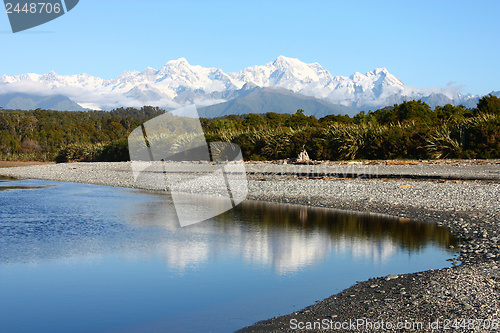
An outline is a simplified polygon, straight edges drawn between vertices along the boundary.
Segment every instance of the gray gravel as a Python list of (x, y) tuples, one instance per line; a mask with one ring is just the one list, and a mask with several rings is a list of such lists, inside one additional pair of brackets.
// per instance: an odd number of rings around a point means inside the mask
[(354, 174), (354, 177), (377, 178), (388, 178), (441, 179), (474, 180), (500, 180), (500, 161), (496, 160), (483, 161), (473, 160), (469, 161), (457, 160), (439, 161), (360, 161), (338, 162), (322, 162), (318, 164), (304, 165), (265, 162), (263, 163), (253, 163), (247, 165), (247, 172), (252, 173), (261, 173), (265, 172), (278, 173), (295, 173), (307, 175), (314, 174), (320, 176), (325, 174), (330, 175), (349, 178)]
[[(355, 164), (307, 165), (251, 164), (246, 165), (249, 176), (249, 199), (302, 204), (384, 214), (433, 222), (448, 227), (460, 237), (464, 239), (457, 250), (461, 265), (454, 267), (399, 276), (375, 277), (368, 281), (360, 282), (341, 292), (302, 310), (288, 315), (263, 321), (242, 330), (246, 332), (295, 331), (290, 321), (316, 323), (323, 320), (332, 320), (331, 324), (360, 320), (373, 323), (422, 322), (422, 326), (413, 331), (446, 331), (444, 324), (448, 323), (449, 331), (470, 331), (472, 327), (479, 332), (495, 331), (486, 319), (497, 323), (500, 319), (500, 167), (498, 160), (486, 164), (478, 162), (419, 163), (415, 165)], [(0, 169), (0, 175), (15, 177), (78, 182), (113, 186), (136, 187), (132, 176), (130, 163), (73, 163)], [(374, 331), (361, 325), (354, 331)], [(439, 329), (430, 328), (428, 323), (439, 324)], [(377, 331), (392, 331), (387, 329)]]

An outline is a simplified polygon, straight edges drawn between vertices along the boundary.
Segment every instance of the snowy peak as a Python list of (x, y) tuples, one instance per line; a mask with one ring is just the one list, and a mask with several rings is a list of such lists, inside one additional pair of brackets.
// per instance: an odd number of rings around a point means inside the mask
[(332, 76), (329, 72), (317, 63), (308, 64), (294, 58), (289, 58), (281, 56), (274, 61), (273, 61), (271, 66), (274, 70), (272, 75), (277, 79), (273, 85), (281, 85), (282, 82), (284, 87), (291, 82), (296, 81), (300, 82), (302, 84), (331, 80)]
[(191, 66), (185, 58), (180, 58), (176, 60), (171, 60), (166, 63), (158, 72), (159, 75), (165, 75), (186, 72), (192, 71), (194, 66)]
[(269, 64), (278, 70), (285, 71), (289, 70), (293, 70), (295, 68), (302, 68), (307, 67), (307, 64), (300, 61), (299, 59), (295, 58), (290, 58), (280, 55), (280, 56), (270, 63)]
[(231, 75), (235, 81), (240, 81), (235, 83), (241, 87), (243, 83), (251, 83), (263, 87), (276, 86), (292, 90), (296, 92), (301, 91), (305, 85), (313, 84), (314, 85), (319, 84), (323, 85), (332, 79), (332, 75), (324, 68), (317, 63), (307, 64), (295, 58), (289, 58), (284, 56), (280, 56), (273, 61), (263, 66), (257, 66), (249, 67), (237, 73)]
[(349, 78), (355, 82), (377, 82), (381, 83), (384, 82), (403, 87), (404, 85), (402, 81), (401, 81), (391, 74), (390, 74), (386, 68), (377, 68), (372, 71), (367, 72), (366, 74), (362, 74), (358, 72), (356, 72), (349, 77)]
[(241, 89), (250, 91), (256, 87), (273, 87), (287, 89), (300, 94), (326, 100), (333, 103), (359, 109), (373, 109), (390, 105), (402, 100), (414, 98), (424, 98), (432, 93), (445, 95), (454, 103), (461, 103), (476, 96), (460, 95), (456, 87), (446, 87), (426, 89), (418, 89), (407, 86), (385, 68), (377, 68), (364, 74), (357, 72), (349, 76), (334, 76), (317, 62), (309, 63), (281, 55), (267, 64), (249, 67), (235, 73), (226, 73), (219, 68), (208, 68), (197, 65), (192, 65), (184, 58), (169, 61), (159, 70), (149, 67), (141, 71), (125, 71), (114, 79), (106, 80), (86, 74), (60, 75), (52, 71), (42, 75), (32, 73), (10, 76), (6, 75), (0, 76), (0, 93), (35, 93), (49, 95), (62, 94), (81, 104), (96, 105), (104, 110), (122, 106), (141, 106), (147, 104), (165, 107), (175, 107), (194, 103), (206, 105), (223, 102), (236, 96), (235, 92)]
[(405, 87), (404, 83), (393, 75), (389, 73), (389, 71), (385, 68), (376, 68), (375, 70), (367, 73), (366, 75), (369, 77), (373, 77), (377, 78), (376, 82), (383, 84), (387, 86), (393, 86), (403, 88)]
[(147, 76), (155, 75), (158, 71), (150, 67), (148, 67), (142, 71), (140, 75)]
[(180, 58), (176, 60), (171, 60), (169, 61), (158, 71), (158, 75), (164, 76), (173, 75), (180, 75), (191, 72), (193, 71), (192, 66), (187, 61), (185, 58)]
[(404, 89), (405, 87), (404, 83), (400, 80), (388, 72), (388, 70), (384, 68), (377, 68), (376, 70), (370, 71), (365, 74), (357, 73), (353, 74), (350, 78), (354, 81), (353, 82), (359, 86), (361, 86), (365, 89), (379, 89), (382, 87), (392, 87), (396, 89)]
[(233, 85), (228, 75), (218, 68), (207, 68), (197, 65), (190, 65), (188, 61), (184, 58), (178, 58), (180, 59), (168, 61), (163, 68), (159, 70), (156, 74), (155, 82), (160, 86), (174, 91), (183, 90), (187, 88), (195, 90), (202, 90), (206, 92), (221, 91), (229, 88)]
[(189, 64), (186, 58), (182, 57), (176, 60), (171, 60), (167, 62), (165, 66), (177, 66), (188, 65), (189, 67)]

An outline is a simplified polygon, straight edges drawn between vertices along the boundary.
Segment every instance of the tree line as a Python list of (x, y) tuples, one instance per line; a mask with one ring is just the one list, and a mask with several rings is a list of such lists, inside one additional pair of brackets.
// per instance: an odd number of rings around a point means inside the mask
[[(26, 111), (18, 110), (0, 110), (0, 160), (41, 160), (46, 161), (55, 160), (59, 153), (65, 149), (78, 148), (90, 150), (92, 147), (103, 146), (126, 138), (133, 129), (148, 120), (164, 113), (164, 111), (156, 107), (147, 106), (140, 109), (130, 108), (120, 108), (109, 112), (101, 111), (77, 112), (43, 110), (39, 109)], [(85, 160), (85, 155), (80, 157)]]
[[(463, 106), (444, 105), (432, 108), (422, 101), (408, 101), (375, 111), (361, 112), (352, 118), (346, 115), (331, 115), (318, 119), (313, 116), (305, 116), (303, 109), (291, 114), (282, 114), (271, 112), (264, 114), (232, 115), (216, 118), (200, 118), (207, 141), (220, 141), (236, 143), (241, 147), (245, 160), (272, 160), (296, 157), (304, 147), (314, 160), (373, 159), (492, 158), (500, 158), (500, 99), (492, 94), (481, 98), (476, 108), (468, 109)], [(112, 111), (64, 112), (37, 109), (28, 111), (14, 110), (0, 110), (0, 160), (55, 160), (59, 162), (76, 161), (114, 161), (129, 160), (127, 138), (131, 131), (146, 121), (166, 112), (158, 107), (145, 106), (141, 108), (120, 108)]]

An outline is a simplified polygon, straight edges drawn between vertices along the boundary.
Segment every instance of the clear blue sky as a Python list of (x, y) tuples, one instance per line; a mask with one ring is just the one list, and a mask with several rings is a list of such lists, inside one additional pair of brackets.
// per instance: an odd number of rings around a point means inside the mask
[(108, 79), (120, 75), (123, 70), (142, 70), (148, 66), (159, 69), (169, 60), (184, 57), (192, 64), (220, 68), (227, 72), (238, 71), (248, 66), (265, 64), (280, 55), (297, 58), (305, 62), (318, 62), (335, 75), (350, 75), (356, 71), (364, 73), (378, 67), (384, 67), (408, 85), (424, 88), (429, 87), (465, 84), (464, 92), (483, 94), (500, 89), (500, 1), (477, 0), (473, 1), (395, 1), (252, 1), (80, 0), (79, 4), (67, 14), (51, 22), (24, 32), (12, 34), (6, 13), (0, 13), (0, 75), (33, 72), (42, 74), (53, 70), (59, 74), (86, 73)]

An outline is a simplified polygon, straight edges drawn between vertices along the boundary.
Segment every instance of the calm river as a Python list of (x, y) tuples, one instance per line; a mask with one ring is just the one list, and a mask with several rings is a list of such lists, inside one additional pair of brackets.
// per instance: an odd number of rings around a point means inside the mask
[(0, 183), (0, 332), (230, 332), (263, 319), (296, 311), (343, 289), (358, 281), (373, 277), (445, 267), (454, 253), (449, 247), (457, 242), (446, 230), (429, 224), (372, 215), (357, 215), (324, 209), (246, 201), (235, 209), (208, 221), (182, 228), (178, 226), (170, 197), (136, 190), (81, 184), (29, 180), (11, 181), (4, 179)]

